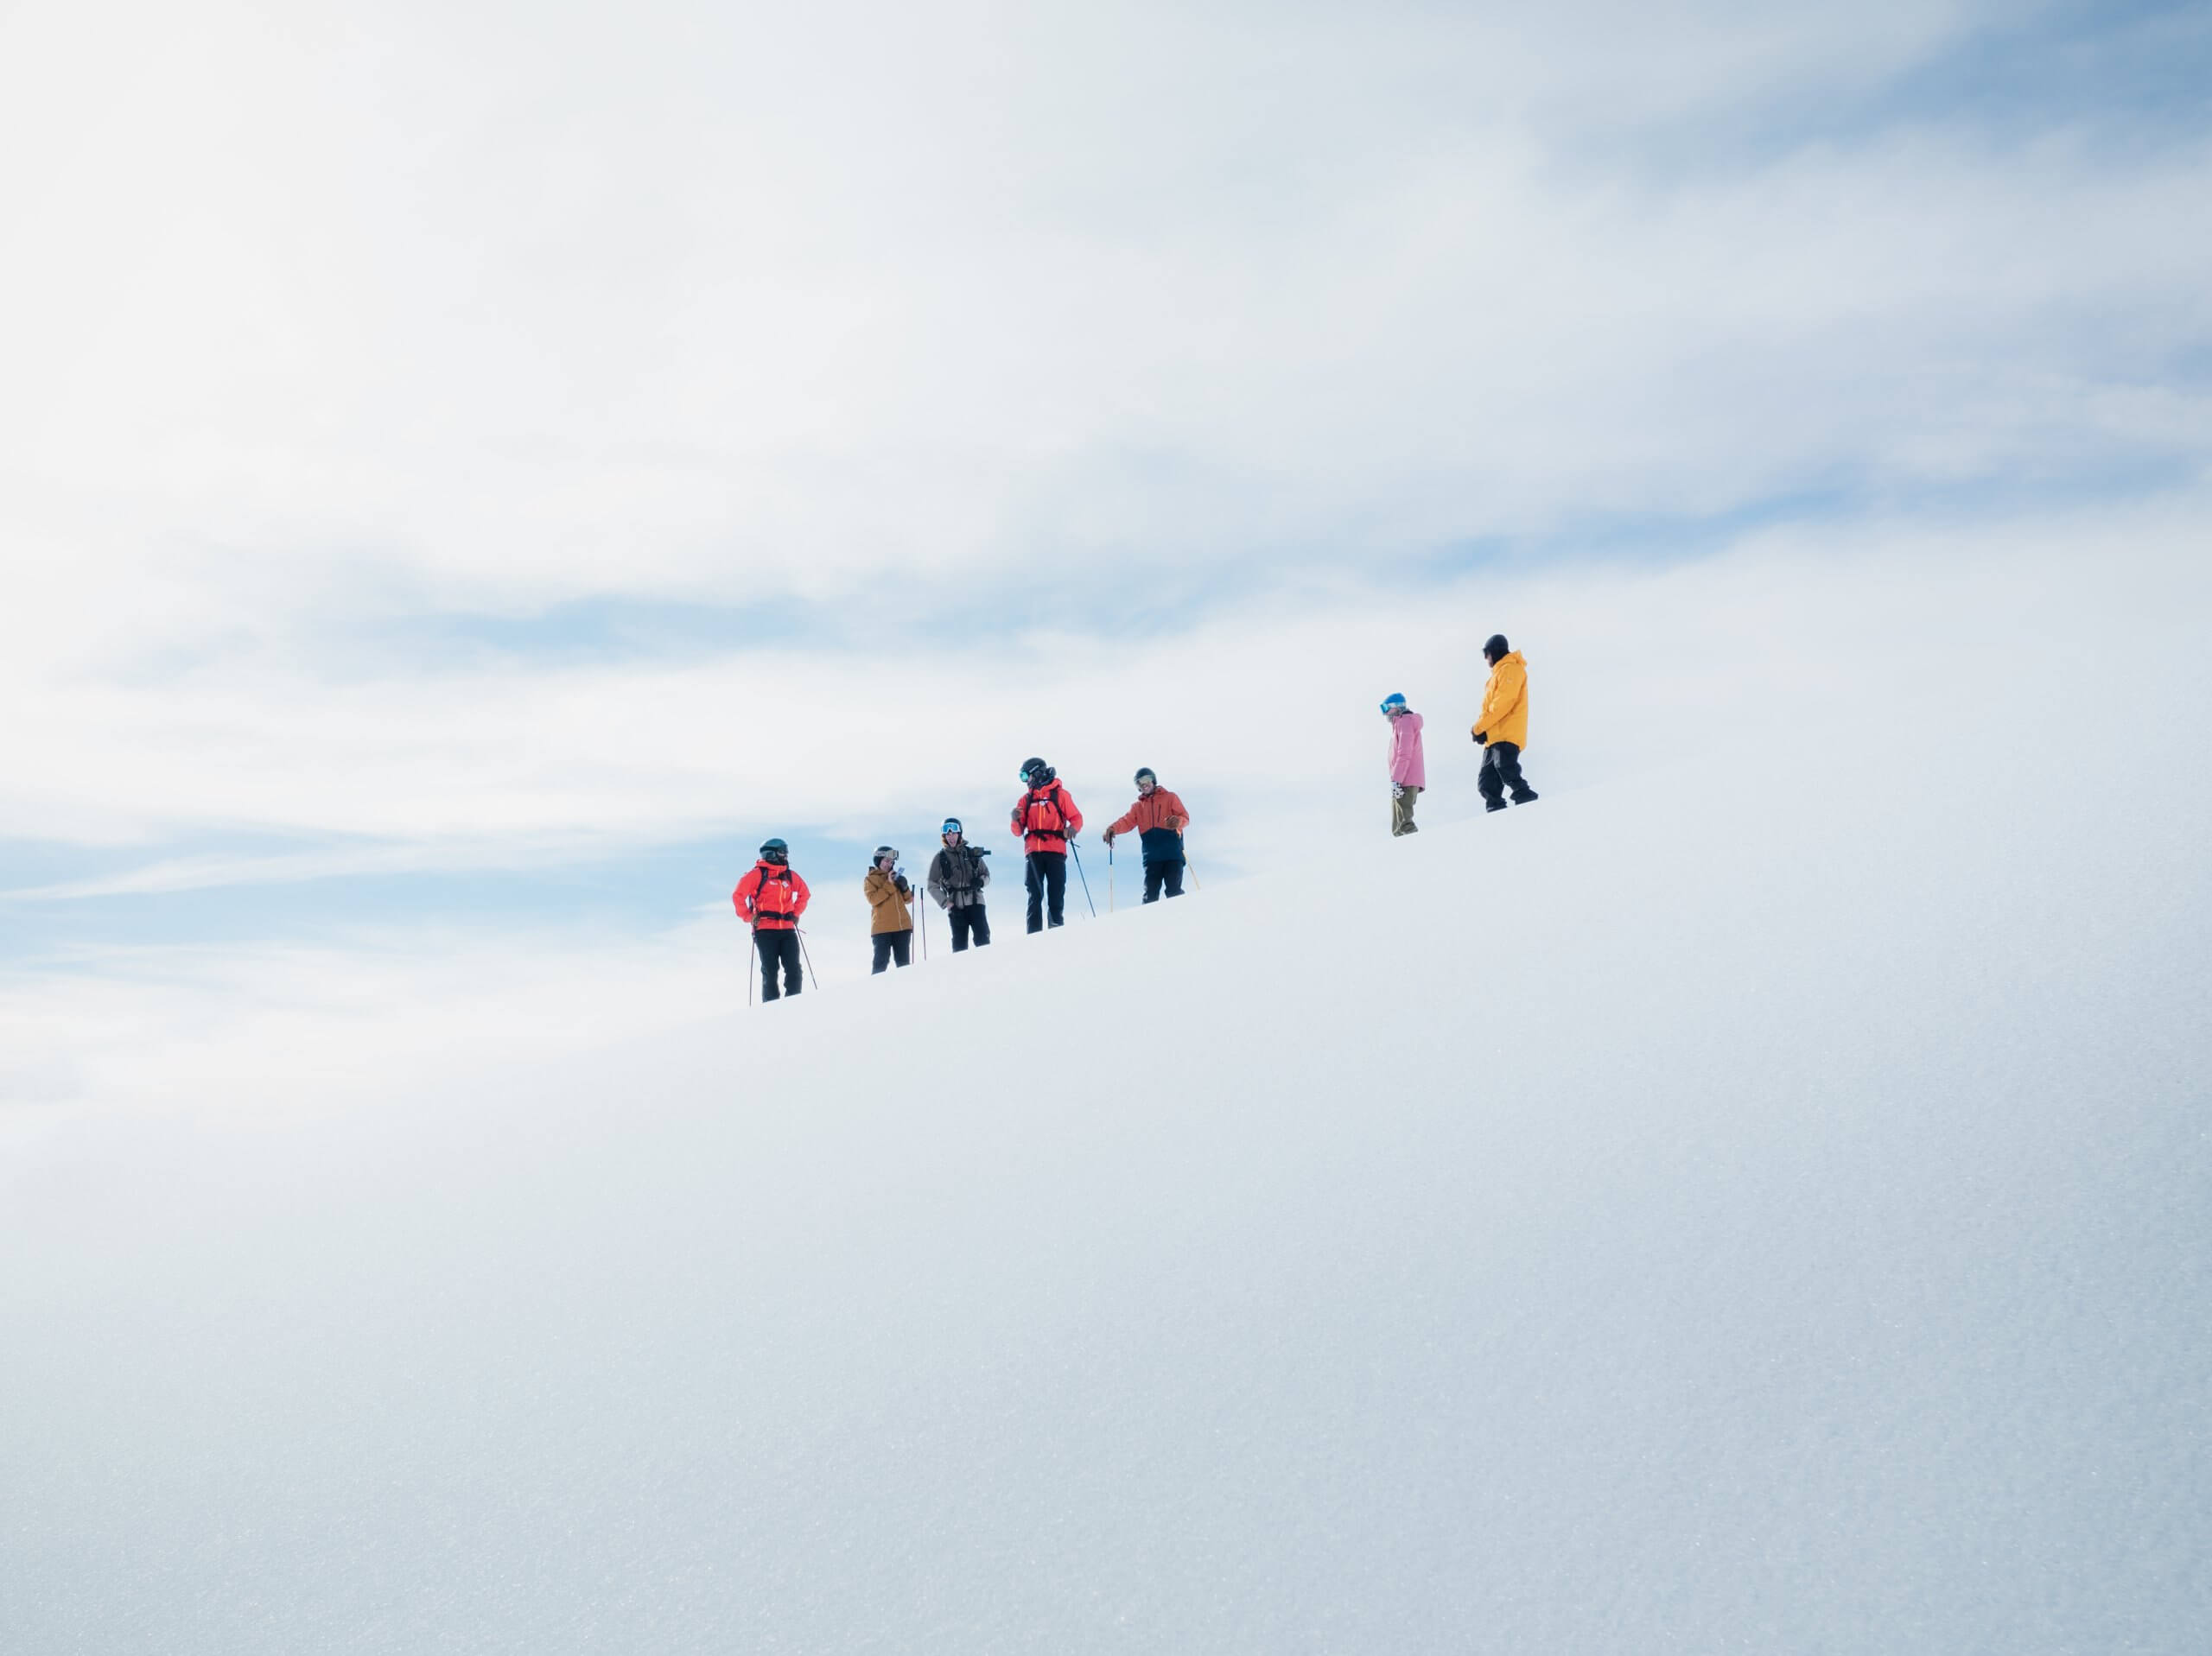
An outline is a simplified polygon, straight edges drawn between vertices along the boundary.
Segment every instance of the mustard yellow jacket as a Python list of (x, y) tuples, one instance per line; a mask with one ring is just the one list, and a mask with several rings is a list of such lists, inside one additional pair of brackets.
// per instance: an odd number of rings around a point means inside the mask
[(863, 891), (873, 908), (872, 935), (912, 930), (913, 924), (906, 898), (900, 893), (893, 876), (873, 867), (864, 878)]
[(1509, 742), (1525, 751), (1527, 744), (1529, 704), (1525, 660), (1517, 650), (1503, 657), (1493, 668), (1485, 689), (1481, 712), (1471, 728), (1474, 733), (1484, 735), (1489, 742)]

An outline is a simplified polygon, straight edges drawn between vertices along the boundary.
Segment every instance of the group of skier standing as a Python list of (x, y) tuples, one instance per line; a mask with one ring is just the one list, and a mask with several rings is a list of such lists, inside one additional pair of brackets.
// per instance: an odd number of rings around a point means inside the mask
[[(1068, 848), (1084, 827), (1083, 815), (1051, 765), (1034, 757), (1020, 768), (1025, 791), (1012, 810), (1009, 830), (1023, 841), (1028, 930), (1032, 933), (1064, 924)], [(762, 845), (756, 866), (740, 880), (732, 896), (738, 915), (752, 927), (766, 1000), (801, 993), (804, 954), (798, 925), (811, 898), (809, 887), (789, 865), (788, 846), (779, 838)], [(1190, 817), (1179, 796), (1160, 787), (1150, 766), (1135, 772), (1136, 802), (1101, 834), (1109, 849), (1117, 837), (1133, 831), (1140, 834), (1145, 872), (1145, 903), (1181, 895), (1185, 861), (1182, 835)], [(955, 952), (992, 941), (983, 892), (990, 881), (989, 849), (969, 844), (960, 819), (948, 817), (941, 827), (941, 848), (931, 860), (926, 877), (927, 893), (950, 917)], [(900, 868), (897, 847), (878, 846), (861, 884), (872, 911), (873, 972), (911, 964), (916, 891)]]
[[(1069, 847), (1084, 826), (1082, 813), (1049, 764), (1033, 757), (1020, 768), (1025, 791), (1012, 810), (1009, 830), (1023, 841), (1029, 933), (1063, 925)], [(762, 844), (756, 866), (740, 880), (733, 896), (738, 915), (752, 927), (766, 1000), (801, 993), (804, 949), (798, 926), (811, 897), (806, 883), (790, 867), (787, 845), (779, 837)], [(1471, 738), (1484, 751), (1478, 784), (1488, 812), (1537, 800), (1519, 765), (1527, 743), (1529, 701), (1525, 660), (1502, 635), (1492, 635), (1483, 648), (1491, 672)], [(1182, 833), (1191, 820), (1183, 802), (1147, 766), (1135, 771), (1136, 801), (1101, 836), (1105, 844), (1134, 831), (1141, 840), (1146, 904), (1182, 895), (1185, 862)], [(969, 844), (960, 819), (946, 818), (926, 875), (927, 895), (949, 914), (956, 953), (992, 941), (983, 894), (990, 880), (989, 850)], [(873, 972), (911, 963), (917, 893), (900, 868), (897, 847), (878, 846), (861, 884), (872, 911)], [(1380, 705), (1390, 726), (1391, 832), (1395, 837), (1415, 832), (1414, 805), (1426, 786), (1421, 715), (1395, 693)]]

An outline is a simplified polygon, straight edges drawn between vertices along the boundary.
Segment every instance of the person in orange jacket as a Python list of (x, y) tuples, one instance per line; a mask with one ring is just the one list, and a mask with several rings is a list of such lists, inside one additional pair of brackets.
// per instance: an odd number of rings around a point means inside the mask
[(1140, 834), (1145, 880), (1143, 903), (1150, 904), (1159, 900), (1164, 885), (1166, 897), (1181, 896), (1185, 861), (1182, 833), (1190, 818), (1178, 795), (1160, 788), (1152, 768), (1143, 767), (1134, 774), (1139, 797), (1128, 812), (1104, 830), (1102, 838), (1109, 849), (1116, 836), (1135, 830)]
[(1020, 772), (1026, 790), (1012, 813), (1012, 833), (1023, 838), (1027, 866), (1027, 931), (1035, 934), (1048, 924), (1056, 928), (1063, 925), (1068, 844), (1077, 836), (1084, 822), (1081, 813), (1056, 777), (1056, 772), (1039, 757), (1026, 760)]
[(873, 974), (881, 974), (893, 962), (902, 969), (910, 964), (913, 925), (909, 903), (916, 895), (898, 864), (899, 853), (895, 847), (880, 845), (864, 879), (862, 890), (872, 908)]
[(797, 996), (803, 987), (802, 957), (797, 927), (811, 896), (804, 881), (788, 865), (788, 847), (781, 838), (772, 838), (760, 846), (758, 863), (739, 882), (732, 896), (738, 917), (751, 925), (762, 975), (762, 999), (772, 1001), (779, 998), (776, 971), (780, 965), (785, 986), (780, 993)]
[(1488, 812), (1505, 809), (1507, 790), (1515, 804), (1534, 803), (1539, 796), (1525, 780), (1518, 761), (1527, 742), (1529, 704), (1525, 660), (1519, 652), (1511, 650), (1505, 637), (1493, 634), (1483, 649), (1491, 669), (1480, 713), (1470, 732), (1473, 740), (1485, 749), (1478, 783)]

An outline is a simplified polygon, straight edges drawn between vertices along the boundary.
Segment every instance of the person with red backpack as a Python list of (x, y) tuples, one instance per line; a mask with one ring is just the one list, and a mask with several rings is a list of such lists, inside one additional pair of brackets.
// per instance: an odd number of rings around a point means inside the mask
[(772, 838), (760, 846), (758, 863), (739, 882), (732, 895), (738, 917), (751, 925), (762, 975), (762, 999), (769, 1002), (779, 998), (776, 973), (780, 963), (784, 982), (782, 993), (798, 995), (803, 987), (801, 951), (797, 927), (811, 895), (806, 884), (788, 865), (788, 847), (781, 838)]
[(1027, 790), (1012, 813), (1012, 833), (1023, 838), (1027, 866), (1027, 931), (1036, 933), (1049, 924), (1056, 928), (1063, 925), (1068, 844), (1078, 834), (1083, 824), (1082, 815), (1057, 778), (1055, 771), (1038, 757), (1025, 761), (1020, 774)]

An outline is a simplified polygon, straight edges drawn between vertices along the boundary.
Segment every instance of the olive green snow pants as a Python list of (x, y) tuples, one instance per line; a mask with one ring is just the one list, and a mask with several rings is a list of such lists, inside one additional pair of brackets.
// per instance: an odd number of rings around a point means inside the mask
[(1391, 831), (1394, 837), (1419, 831), (1414, 821), (1414, 806), (1421, 789), (1416, 786), (1406, 785), (1394, 790), (1392, 803), (1392, 822)]

